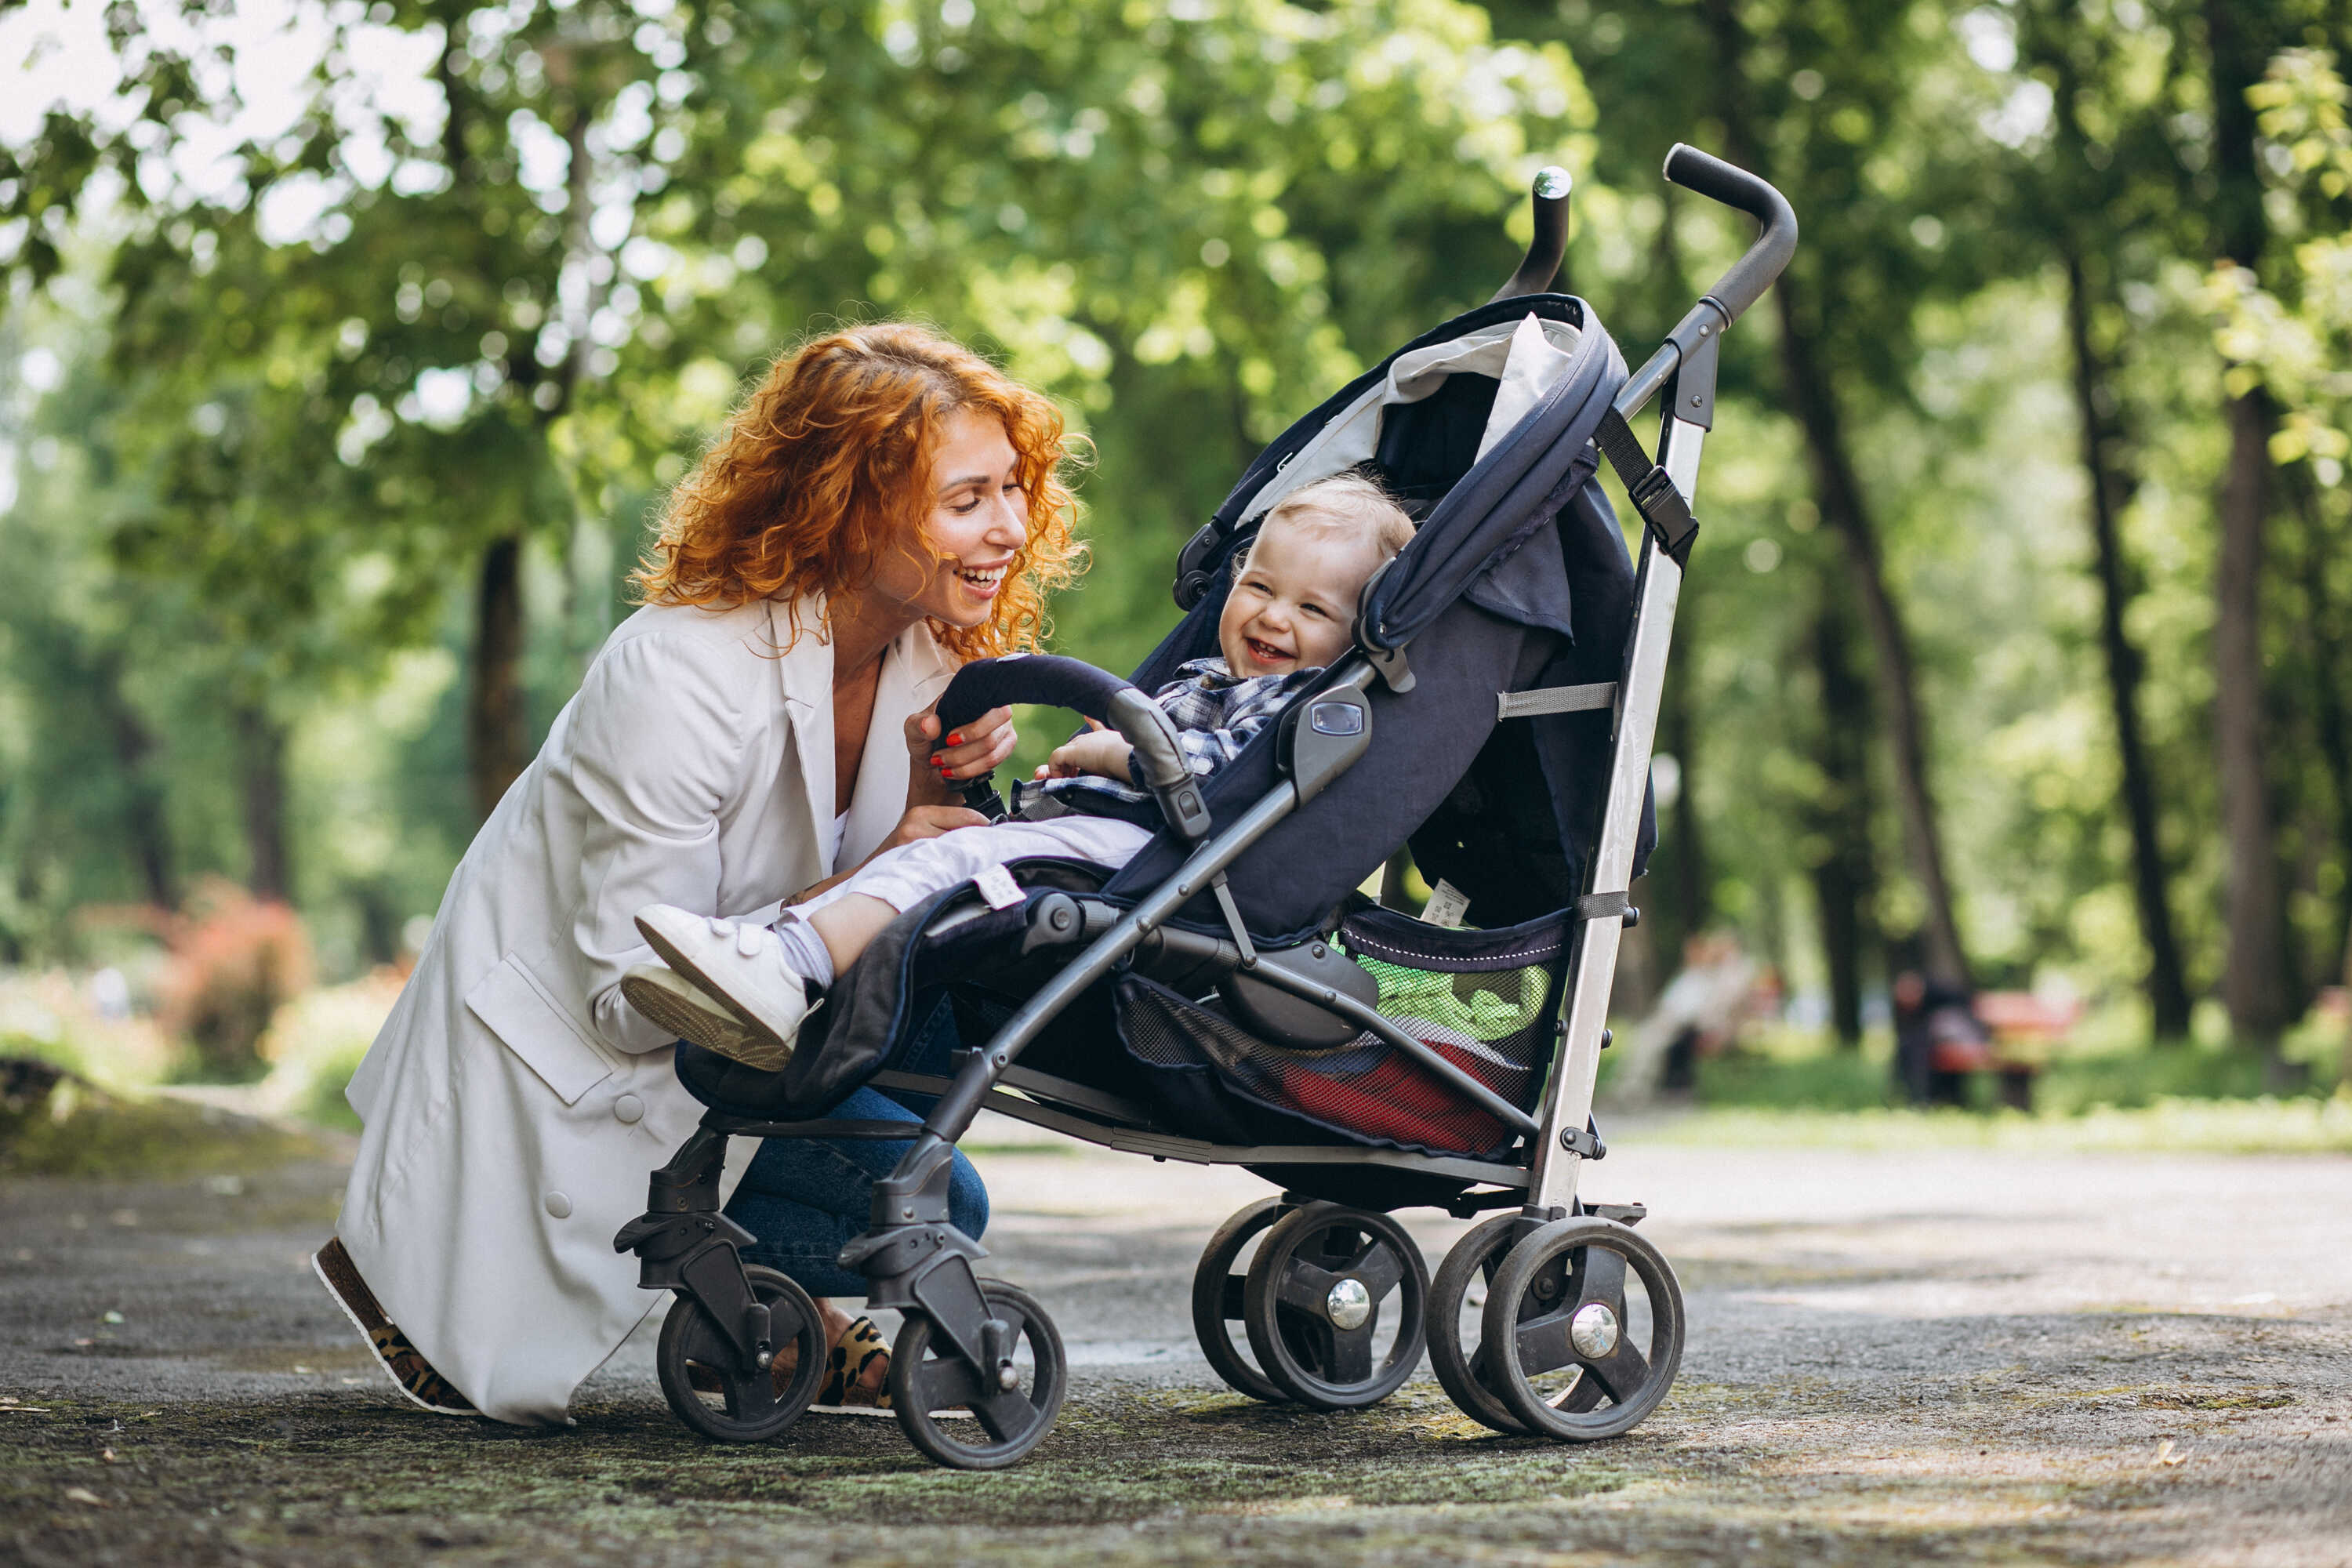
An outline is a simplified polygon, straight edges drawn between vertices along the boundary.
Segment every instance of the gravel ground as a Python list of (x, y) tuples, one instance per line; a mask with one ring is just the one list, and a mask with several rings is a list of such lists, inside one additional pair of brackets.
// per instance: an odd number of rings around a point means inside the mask
[[(540, 1434), (415, 1414), (382, 1384), (304, 1265), (331, 1226), (342, 1174), (333, 1160), (169, 1183), (0, 1182), (0, 1563), (615, 1562), (1128, 1563), (2001, 1563), (2314, 1565), (2352, 1563), (2352, 1159), (1696, 1148), (1651, 1141), (1621, 1123), (1586, 1195), (1649, 1204), (1644, 1230), (1680, 1271), (1691, 1323), (1680, 1383), (1664, 1407), (1627, 1439), (1580, 1448), (1493, 1436), (1456, 1414), (1426, 1373), (1375, 1410), (1331, 1416), (1260, 1406), (1223, 1390), (1191, 1341), (1186, 1289), (1199, 1246), (1225, 1214), (1269, 1190), (1244, 1173), (1153, 1163), (991, 1129), (974, 1134), (995, 1201), (992, 1268), (1041, 1296), (1070, 1347), (1074, 1394), (1054, 1435), (1016, 1471), (971, 1477), (929, 1468), (887, 1421), (809, 1417), (775, 1444), (724, 1449), (692, 1439), (661, 1405), (644, 1330), (582, 1391), (574, 1429)], [(1412, 1222), (1433, 1268), (1461, 1224)]]

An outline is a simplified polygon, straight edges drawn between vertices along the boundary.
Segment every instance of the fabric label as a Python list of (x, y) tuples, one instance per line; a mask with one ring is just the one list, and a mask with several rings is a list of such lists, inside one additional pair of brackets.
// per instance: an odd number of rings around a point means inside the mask
[(1464, 923), (1468, 901), (1465, 896), (1447, 880), (1440, 879), (1420, 918), (1426, 923), (1444, 927), (1458, 927)]
[(1022, 903), (1024, 899), (1024, 894), (1006, 867), (1002, 864), (989, 866), (974, 879), (977, 889), (993, 910), (1002, 910)]

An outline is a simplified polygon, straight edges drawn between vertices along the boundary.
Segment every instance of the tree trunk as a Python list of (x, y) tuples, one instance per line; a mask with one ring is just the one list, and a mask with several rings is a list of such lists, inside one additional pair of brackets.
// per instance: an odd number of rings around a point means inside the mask
[(2347, 872), (2338, 889), (2328, 948), (2314, 973), (2338, 974), (2352, 962), (2352, 713), (2348, 713), (2343, 682), (2339, 611), (2327, 584), (2332, 544), (2305, 470), (2296, 468), (2283, 476), (2294, 490), (2303, 543), (2297, 575), (2305, 589), (2305, 647), (2313, 669), (2312, 696), (2315, 735), (2329, 776), (2338, 860)]
[(2229, 403), (2230, 455), (2219, 502), (2220, 546), (2216, 574), (2216, 741), (2226, 854), (2225, 912), (2229, 941), (2221, 991), (2233, 1032), (2242, 1042), (2273, 1050), (2292, 1017), (2282, 880), (2276, 857), (2263, 735), (2264, 701), (2260, 617), (2260, 584), (2266, 530), (2269, 413), (2259, 388)]
[(238, 752), (237, 772), (241, 813), (251, 858), (247, 883), (257, 900), (289, 902), (291, 890), (290, 857), (286, 818), (287, 796), (285, 772), (288, 734), (259, 702), (239, 701), (232, 711), (232, 728)]
[(528, 735), (521, 671), (524, 624), (521, 587), (521, 540), (519, 534), (495, 540), (484, 552), (478, 586), (473, 662), (468, 694), (467, 722), (469, 774), (478, 815), (486, 819), (526, 765)]
[(2179, 1041), (2189, 1031), (2190, 1004), (2168, 900), (2167, 868), (2160, 839), (2154, 778), (2138, 718), (2138, 690), (2144, 668), (2142, 657), (2126, 634), (2126, 617), (2133, 589), (2119, 535), (2117, 515), (2130, 485), (2109, 460), (2109, 434), (2098, 398), (2108, 374), (2091, 338), (2089, 285), (2071, 235), (2064, 258), (2068, 289), (2067, 316), (2082, 454), (2089, 496), (2096, 576), (2101, 593), (2100, 636), (2122, 775), (2124, 800), (2133, 847), (2133, 882), (2137, 912), (2150, 963), (2145, 983), (2157, 1039)]
[(1829, 983), (1832, 1026), (1841, 1046), (1857, 1047), (1862, 1038), (1862, 990), (1864, 963), (1875, 932), (1871, 909), (1877, 889), (1865, 738), (1874, 726), (1869, 688), (1853, 666), (1847, 621), (1842, 607), (1826, 595), (1812, 626), (1812, 652), (1821, 685), (1823, 721), (1817, 757), (1825, 789), (1814, 810), (1813, 826), (1824, 847), (1811, 872)]
[[(1958, 932), (1940, 836), (1938, 814), (1927, 771), (1925, 727), (1906, 629), (1885, 581), (1878, 532), (1853, 468), (1832, 379), (1807, 330), (1803, 281), (1785, 272), (1773, 289), (1780, 323), (1780, 352), (1792, 411), (1801, 427), (1820, 510), (1842, 539), (1874, 653), (1881, 714), (1890, 732), (1897, 806), (1908, 861), (1926, 908), (1926, 963), (1932, 978), (1966, 990), (1971, 980)], [(1748, 40), (1730, 0), (1707, 0), (1705, 10), (1718, 60), (1716, 108), (1732, 160), (1769, 178), (1769, 165), (1747, 111), (1744, 72)]]
[(122, 658), (118, 652), (102, 655), (96, 672), (110, 740), (126, 785), (125, 823), (129, 850), (149, 902), (164, 910), (177, 909), (179, 893), (173, 870), (174, 854), (163, 795), (146, 764), (156, 744), (152, 733), (122, 690)]
[[(2219, 541), (2215, 581), (2216, 738), (2227, 864), (2224, 914), (2229, 931), (2222, 990), (2233, 1033), (2241, 1041), (2264, 1048), (2278, 1070), (2277, 1040), (2293, 1016), (2286, 924), (2263, 735), (2265, 701), (2261, 620), (2273, 415), (2265, 394), (2258, 387), (2227, 400), (2229, 457), (2216, 507)], [(2207, 0), (2203, 8), (2214, 110), (2212, 206), (2219, 258), (2250, 269), (2258, 266), (2268, 237), (2257, 162), (2255, 116), (2245, 94), (2265, 69), (2269, 49), (2256, 25), (2265, 19), (2230, 0)]]

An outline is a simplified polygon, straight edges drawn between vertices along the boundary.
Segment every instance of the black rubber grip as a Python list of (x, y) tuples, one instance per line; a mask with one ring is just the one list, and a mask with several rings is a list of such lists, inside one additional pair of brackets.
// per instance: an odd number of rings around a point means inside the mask
[(1557, 165), (1548, 165), (1535, 175), (1531, 192), (1533, 231), (1528, 248), (1518, 268), (1488, 302), (1549, 291), (1567, 251), (1571, 175)]
[(1133, 689), (1129, 680), (1076, 659), (1053, 655), (1018, 655), (971, 661), (960, 668), (936, 704), (942, 737), (992, 709), (1014, 703), (1046, 705), (1066, 709), (1098, 721), (1110, 722), (1110, 700), (1121, 690)]
[(1756, 217), (1763, 229), (1746, 253), (1725, 272), (1708, 293), (1735, 320), (1755, 303), (1779, 277), (1793, 255), (1798, 237), (1798, 224), (1792, 209), (1779, 191), (1764, 179), (1687, 144), (1676, 143), (1666, 157), (1664, 172), (1669, 181)]

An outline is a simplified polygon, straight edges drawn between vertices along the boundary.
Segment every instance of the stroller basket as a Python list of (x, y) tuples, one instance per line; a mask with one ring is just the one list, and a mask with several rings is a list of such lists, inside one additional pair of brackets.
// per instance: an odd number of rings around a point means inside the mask
[[(1348, 1142), (1454, 1157), (1499, 1159), (1517, 1136), (1516, 1130), (1452, 1089), (1410, 1056), (1369, 1031), (1338, 1047), (1318, 1049), (1267, 1043), (1238, 1025), (1215, 1000), (1196, 1002), (1141, 975), (1129, 974), (1118, 985), (1120, 1037), (1177, 1121), (1195, 1135), (1234, 1142)], [(1335, 943), (1378, 981), (1378, 1012), (1514, 1105), (1531, 1110), (1552, 1051), (1558, 981), (1563, 971), (1572, 929), (1563, 915), (1496, 931), (1439, 929), (1387, 910), (1370, 909), (1343, 920)]]

